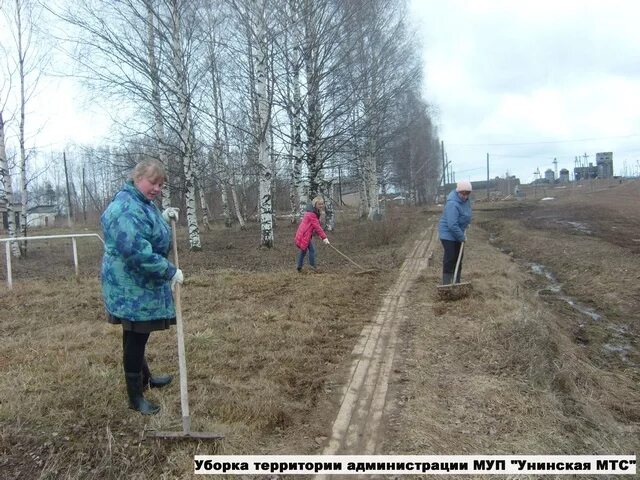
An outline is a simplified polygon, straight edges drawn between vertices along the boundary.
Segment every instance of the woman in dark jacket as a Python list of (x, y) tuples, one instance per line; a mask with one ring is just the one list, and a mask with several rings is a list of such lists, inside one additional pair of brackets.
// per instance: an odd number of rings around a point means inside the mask
[[(472, 189), (472, 184), (468, 181), (461, 181), (457, 183), (456, 190), (451, 192), (448, 196), (441, 219), (439, 223), (439, 236), (444, 249), (443, 262), (443, 285), (447, 285), (453, 283), (453, 277), (457, 260), (462, 244), (465, 240), (465, 231), (471, 221), (472, 216), (471, 203), (469, 199)], [(460, 283), (462, 261), (461, 259), (455, 283)]]
[(305, 255), (308, 253), (308, 262), (312, 269), (315, 269), (315, 249), (312, 242), (312, 236), (315, 233), (322, 238), (324, 243), (329, 245), (330, 243), (323, 229), (321, 228), (319, 220), (321, 212), (324, 208), (324, 201), (322, 197), (316, 196), (308, 207), (296, 232), (295, 239), (295, 243), (299, 250), (297, 257), (297, 271), (301, 272), (304, 262)]
[(151, 331), (167, 329), (175, 322), (175, 311), (172, 290), (176, 283), (183, 283), (183, 273), (167, 259), (171, 244), (171, 230), (168, 221), (179, 218), (177, 209), (169, 208), (161, 213), (154, 202), (160, 193), (166, 176), (162, 165), (154, 159), (138, 163), (132, 173), (131, 178), (116, 195), (101, 217), (105, 246), (101, 272), (102, 291), (109, 322), (123, 325), (123, 362), (130, 407), (144, 414), (156, 414), (160, 407), (149, 402), (143, 397), (143, 390), (148, 386), (161, 387), (171, 383), (171, 376), (151, 376), (145, 357), (146, 344)]

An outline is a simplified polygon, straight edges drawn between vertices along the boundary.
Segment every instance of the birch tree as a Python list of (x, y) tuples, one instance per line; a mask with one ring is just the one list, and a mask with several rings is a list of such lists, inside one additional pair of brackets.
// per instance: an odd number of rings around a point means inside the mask
[[(149, 80), (151, 87), (150, 98), (154, 119), (155, 142), (156, 156), (169, 172), (169, 164), (167, 150), (167, 142), (165, 133), (162, 103), (161, 102), (161, 94), (160, 73), (156, 56), (156, 38), (158, 34), (155, 27), (157, 11), (153, 0), (144, 0), (147, 11), (147, 48)], [(162, 196), (162, 207), (165, 209), (171, 206), (171, 195), (170, 182), (166, 181), (163, 185)]]
[(413, 89), (420, 82), (419, 63), (415, 61), (404, 20), (406, 14), (404, 2), (393, 0), (355, 0), (348, 5), (353, 9), (352, 21), (349, 31), (351, 35), (353, 51), (351, 56), (354, 73), (350, 78), (358, 100), (353, 134), (358, 138), (353, 142), (357, 147), (357, 172), (360, 178), (361, 212), (371, 219), (379, 218), (382, 214), (379, 198), (380, 189), (386, 185), (385, 177), (388, 173), (389, 149), (395, 137), (403, 126), (399, 120), (394, 106), (406, 91)]
[[(17, 76), (18, 94), (14, 102), (17, 106), (18, 116), (18, 130), (17, 134), (18, 148), (18, 171), (21, 203), (20, 222), (21, 235), (27, 237), (27, 215), (29, 204), (28, 190), (29, 176), (28, 162), (30, 153), (26, 144), (27, 120), (26, 112), (28, 104), (37, 87), (39, 78), (47, 59), (42, 50), (38, 50), (38, 41), (36, 33), (36, 26), (39, 21), (41, 10), (38, 4), (29, 0), (13, 0), (12, 7), (2, 11), (5, 15), (13, 42), (14, 50), (8, 55), (8, 59), (15, 64), (15, 72)], [(26, 255), (27, 241), (19, 243), (22, 253)]]
[(269, 248), (274, 247), (273, 210), (272, 185), (273, 170), (269, 155), (268, 134), (270, 127), (270, 108), (267, 88), (268, 80), (268, 44), (265, 5), (253, 9), (254, 25), (256, 26), (255, 39), (256, 43), (255, 54), (256, 79), (255, 92), (257, 100), (258, 110), (256, 125), (258, 151), (259, 187), (259, 205), (261, 232), (261, 246)]
[(201, 250), (201, 245), (196, 211), (195, 188), (195, 137), (190, 99), (190, 92), (188, 84), (188, 75), (187, 56), (183, 47), (183, 2), (179, 0), (170, 0), (171, 44), (171, 53), (177, 100), (179, 133), (179, 146), (182, 156), (182, 161), (185, 183), (185, 191), (186, 213), (190, 246), (190, 250)]
[(303, 150), (302, 129), (303, 101), (302, 94), (301, 73), (303, 66), (302, 59), (303, 33), (302, 24), (301, 3), (297, 0), (287, 0), (279, 14), (280, 22), (280, 28), (283, 32), (282, 49), (281, 55), (284, 66), (284, 93), (276, 100), (284, 109), (288, 117), (290, 131), (288, 141), (289, 146), (290, 176), (289, 195), (291, 222), (295, 224), (304, 212), (308, 199), (304, 189), (304, 181), (302, 176), (304, 159)]
[[(192, 101), (196, 86), (191, 83), (190, 74), (195, 78), (200, 77), (196, 71), (199, 66), (190, 55), (194, 49), (194, 31), (198, 25), (195, 12), (200, 3), (177, 0), (164, 0), (160, 2), (152, 0), (79, 0), (71, 5), (68, 10), (58, 15), (77, 30), (78, 36), (68, 36), (67, 40), (78, 49), (72, 54), (82, 68), (87, 81), (104, 96), (110, 96), (110, 101), (118, 101), (129, 107), (114, 112), (128, 135), (141, 135), (156, 146), (150, 154), (163, 156), (168, 164), (167, 147), (177, 158), (177, 169), (173, 170), (170, 165), (165, 165), (171, 174), (176, 172), (184, 178), (186, 211), (184, 217), (188, 225), (190, 249), (200, 249), (200, 242), (196, 211), (194, 171), (196, 158), (196, 146), (194, 116)], [(188, 22), (182, 18), (188, 14)], [(170, 197), (166, 195), (165, 205)]]
[[(0, 177), (2, 189), (0, 191), (0, 203), (5, 205), (8, 223), (8, 231), (9, 237), (17, 238), (15, 220), (15, 212), (13, 209), (13, 193), (11, 173), (9, 167), (6, 151), (5, 136), (5, 127), (2, 109), (0, 107)], [(17, 258), (21, 257), (20, 247), (17, 242), (11, 242), (11, 247), (12, 255)]]
[(258, 178), (258, 199), (257, 208), (261, 231), (260, 240), (260, 247), (271, 248), (274, 244), (273, 199), (272, 190), (273, 172), (269, 154), (269, 133), (271, 122), (271, 95), (269, 91), (269, 54), (270, 32), (267, 23), (267, 8), (271, 6), (271, 2), (260, 2), (233, 0), (233, 5), (237, 18), (237, 26), (244, 31), (246, 65), (244, 69), (247, 94), (244, 98), (245, 106), (241, 109), (248, 118), (248, 126), (244, 130), (239, 123), (235, 126), (239, 132), (244, 131), (249, 144), (240, 149), (246, 152), (251, 159), (251, 164)]
[(439, 182), (441, 161), (439, 143), (437, 136), (437, 131), (430, 117), (428, 105), (421, 99), (416, 91), (409, 91), (397, 105), (397, 113), (404, 121), (392, 148), (393, 183), (408, 196), (409, 202), (413, 205), (432, 202)]
[[(232, 216), (228, 193), (231, 189), (234, 198), (236, 198), (235, 185), (230, 178), (229, 157), (229, 138), (222, 89), (222, 74), (220, 70), (221, 42), (219, 35), (224, 21), (208, 8), (205, 13), (206, 23), (206, 47), (208, 62), (208, 76), (210, 80), (207, 86), (211, 97), (212, 109), (209, 114), (210, 120), (213, 124), (209, 129), (213, 131), (212, 146), (212, 157), (213, 165), (219, 179), (220, 189), (220, 196), (225, 226), (229, 229), (233, 224)], [(241, 214), (237, 217), (242, 229), (244, 227), (244, 220)], [(236, 207), (236, 214), (240, 211)]]

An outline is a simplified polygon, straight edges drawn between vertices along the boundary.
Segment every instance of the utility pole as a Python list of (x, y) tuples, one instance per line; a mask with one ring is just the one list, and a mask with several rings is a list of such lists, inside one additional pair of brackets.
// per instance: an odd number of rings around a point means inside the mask
[(68, 173), (66, 158), (66, 152), (63, 151), (63, 159), (66, 183), (68, 212), (67, 211), (68, 221), (68, 226), (71, 227), (72, 225), (72, 215), (71, 196), (69, 180)]
[(83, 164), (82, 169), (82, 191), (81, 189), (82, 195), (83, 216), (83, 220), (85, 224), (85, 226), (87, 221), (86, 212), (86, 199), (85, 172), (85, 167)]
[(444, 143), (441, 139), (441, 146), (442, 166), (443, 190), (443, 194), (446, 198), (446, 171), (445, 158)]
[(446, 165), (447, 171), (447, 182), (448, 184), (452, 183), (451, 181), (451, 177), (452, 167), (449, 161), (448, 160), (448, 156), (445, 152)]
[(344, 204), (342, 198), (341, 178), (341, 168), (339, 164), (338, 167), (338, 180), (339, 200), (339, 204), (341, 207), (345, 205)]
[(490, 179), (489, 166), (489, 153), (487, 153), (486, 156), (487, 176), (487, 182), (486, 186), (487, 192), (487, 200), (489, 200), (490, 196), (490, 192), (489, 183)]
[(558, 174), (557, 165), (558, 164), (557, 159), (558, 158), (554, 157), (554, 161), (552, 163), (554, 164), (555, 168), (555, 176), (556, 180), (558, 178)]

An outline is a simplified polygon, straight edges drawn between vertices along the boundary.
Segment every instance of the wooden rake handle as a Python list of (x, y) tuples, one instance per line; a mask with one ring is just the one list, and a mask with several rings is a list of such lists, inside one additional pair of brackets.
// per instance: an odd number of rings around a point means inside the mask
[(465, 242), (463, 242), (465, 241), (461, 242), (461, 245), (458, 256), (454, 273), (451, 283), (451, 285), (452, 285), (457, 282), (457, 275), (461, 261), (462, 256)]
[[(180, 283), (176, 282), (174, 292), (174, 296), (176, 315), (176, 321), (178, 345), (179, 377), (182, 415), (183, 433), (190, 434), (190, 415), (189, 410), (187, 374), (183, 323), (181, 305), (181, 287)], [(177, 247), (176, 222), (174, 218), (171, 218), (172, 240), (172, 244), (173, 258), (176, 268), (179, 268), (179, 263)]]
[(362, 270), (366, 270), (365, 269), (350, 258), (335, 247), (330, 243), (329, 242), (329, 246), (335, 250), (338, 253), (345, 258), (350, 262), (357, 267)]

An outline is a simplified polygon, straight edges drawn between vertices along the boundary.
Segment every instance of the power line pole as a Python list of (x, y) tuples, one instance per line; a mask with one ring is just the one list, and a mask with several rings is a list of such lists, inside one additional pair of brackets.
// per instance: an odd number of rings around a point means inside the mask
[(442, 164), (442, 168), (443, 188), (443, 195), (447, 196), (446, 195), (446, 169), (445, 158), (444, 143), (445, 142), (441, 141), (441, 148)]
[(83, 164), (82, 169), (82, 191), (81, 189), (82, 195), (83, 219), (84, 223), (86, 224), (87, 220), (86, 211), (86, 198), (85, 191), (86, 193), (85, 178), (85, 167)]
[(72, 216), (71, 195), (69, 181), (67, 165), (66, 158), (66, 152), (63, 151), (63, 159), (65, 175), (67, 195), (68, 217), (68, 226), (71, 227), (72, 225)]
[(486, 186), (487, 192), (487, 200), (490, 198), (489, 189), (490, 174), (489, 171), (489, 153), (487, 153), (486, 156), (487, 176), (487, 182)]
[(345, 205), (344, 204), (342, 196), (341, 177), (341, 168), (339, 164), (338, 167), (338, 180), (339, 200), (339, 204), (341, 207)]
[(451, 176), (452, 168), (451, 164), (448, 160), (448, 154), (445, 153), (446, 164), (447, 174), (447, 183), (451, 184)]

